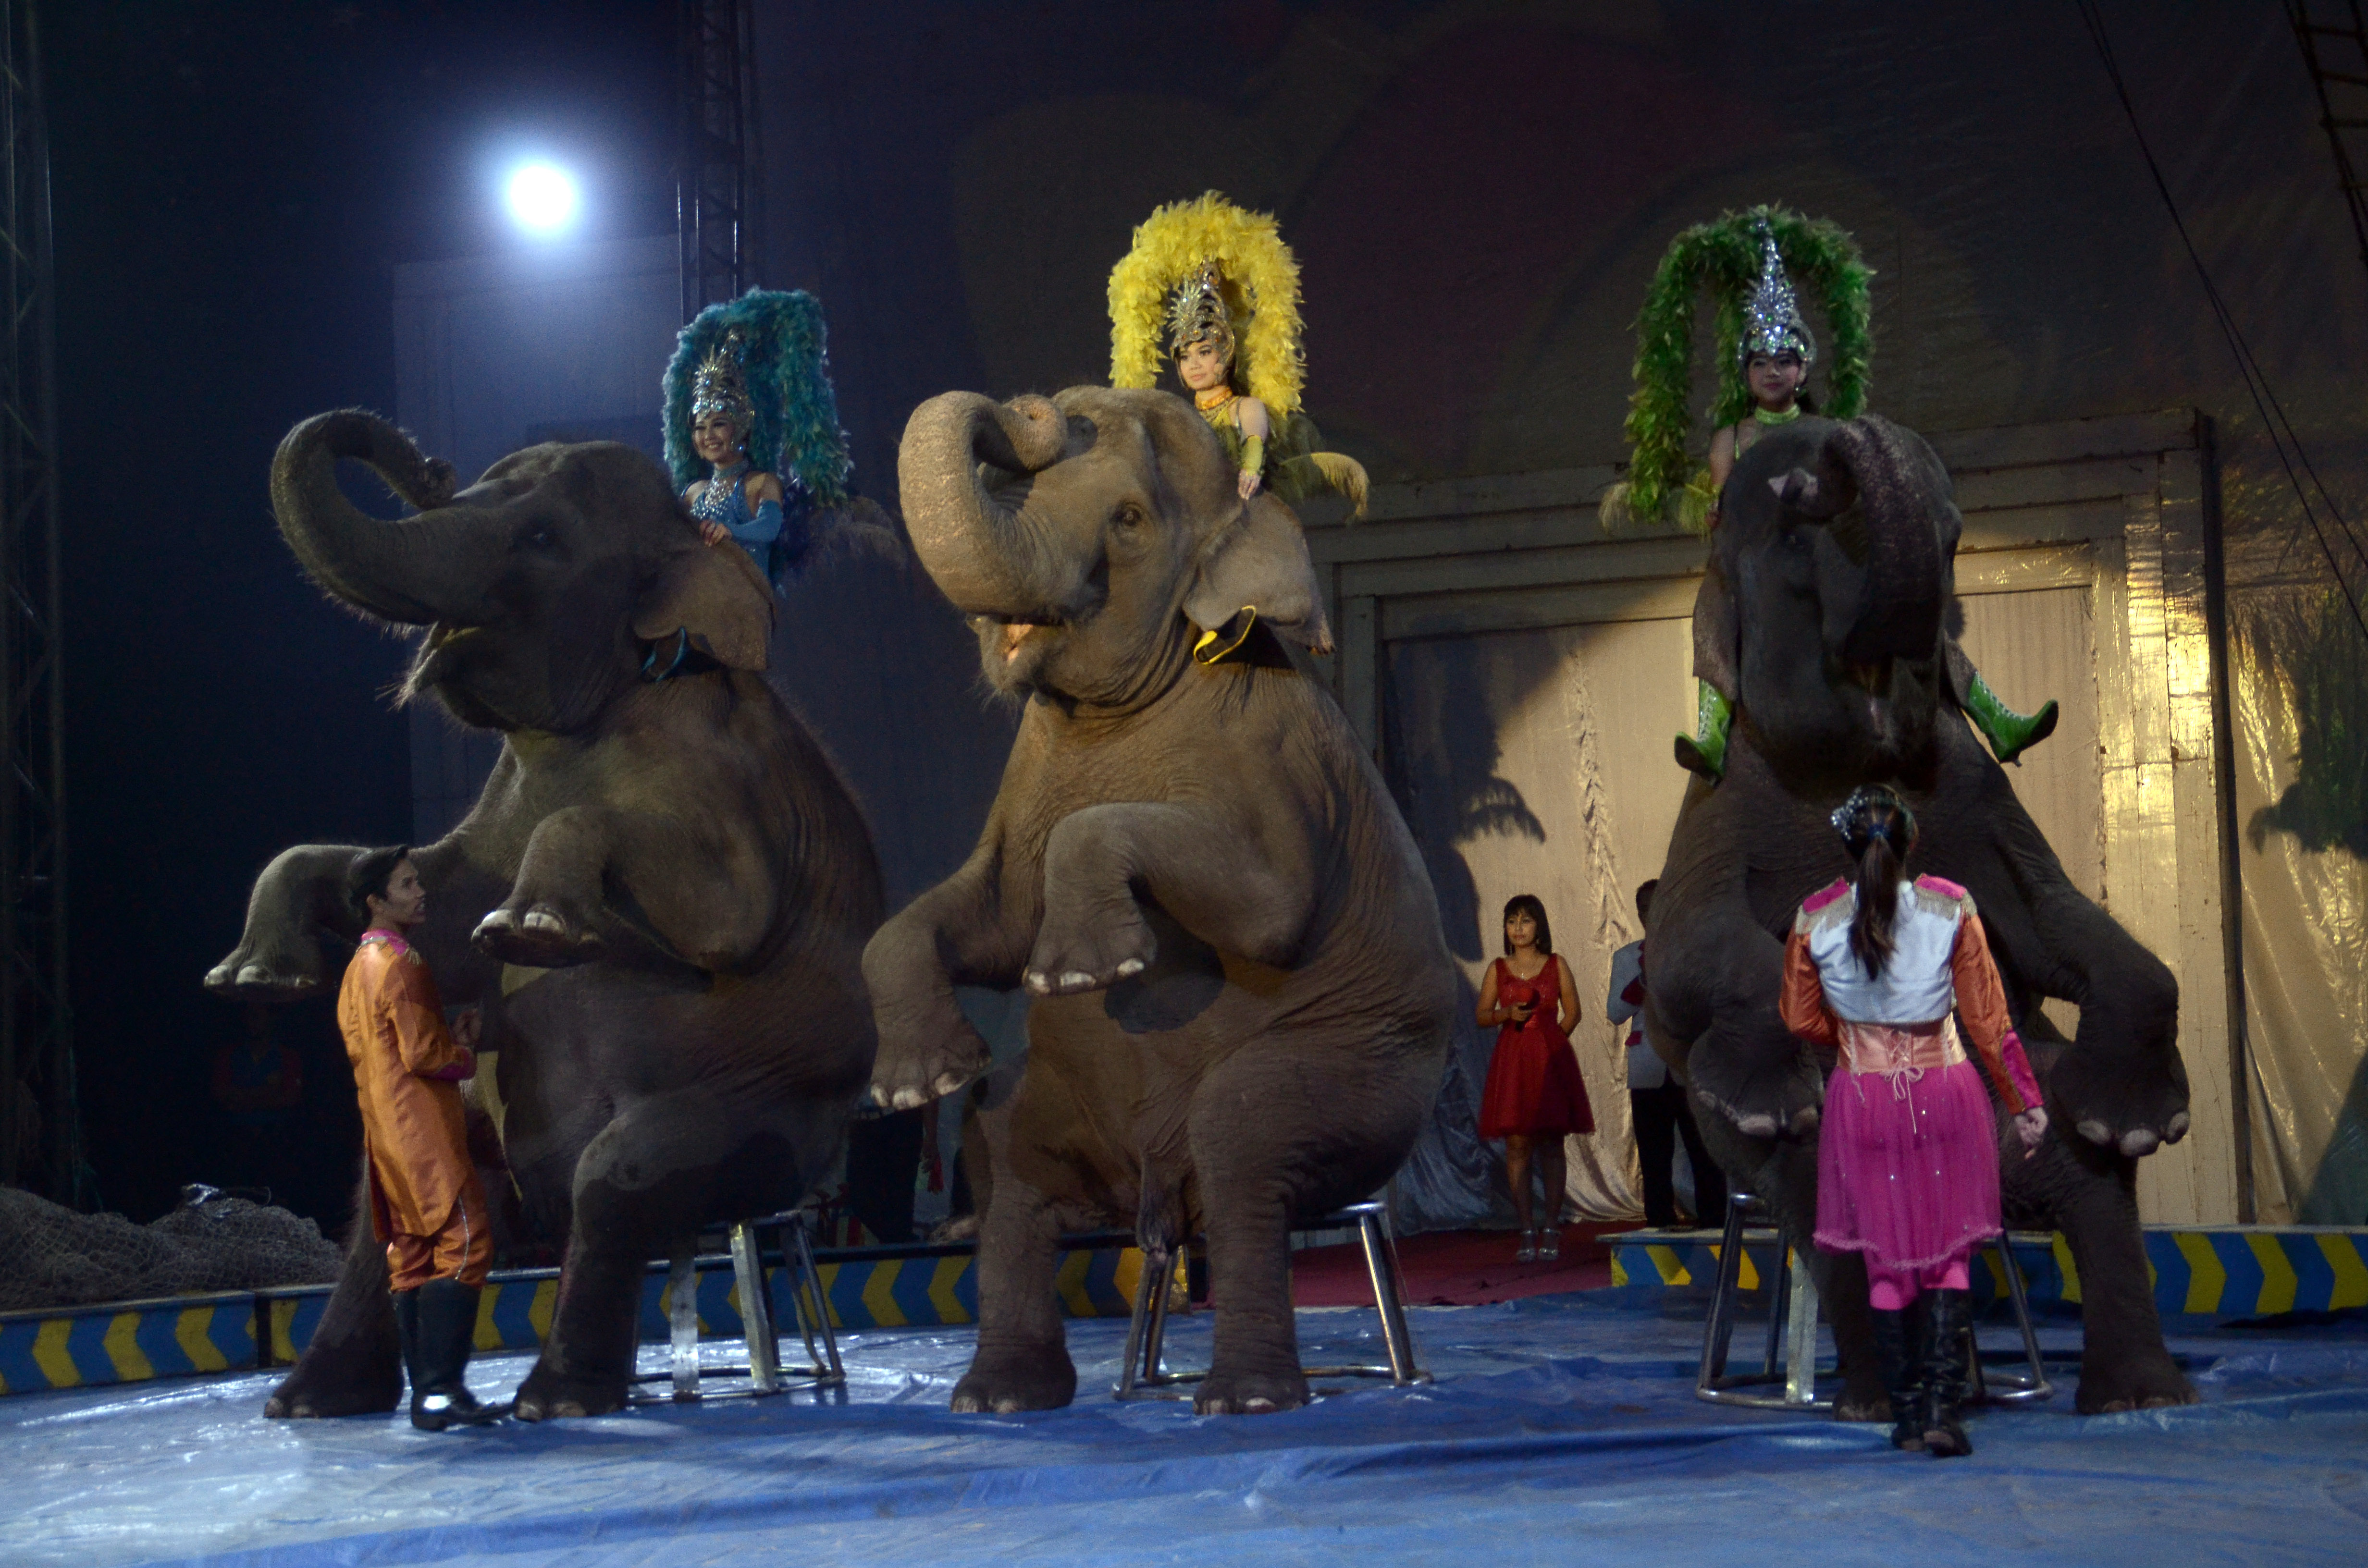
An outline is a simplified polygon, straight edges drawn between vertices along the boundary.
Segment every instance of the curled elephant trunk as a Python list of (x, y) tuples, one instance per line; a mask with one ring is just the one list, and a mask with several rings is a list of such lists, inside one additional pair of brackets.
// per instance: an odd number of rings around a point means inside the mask
[(1076, 573), (1046, 529), (1001, 503), (990, 491), (980, 465), (1016, 475), (1037, 473), (1060, 460), (1066, 444), (1066, 418), (1050, 400), (1029, 395), (1000, 404), (976, 393), (948, 392), (921, 404), (909, 419), (899, 450), (900, 500), (916, 552), (942, 592), (963, 613), (1022, 619), (1056, 610), (1076, 594)]
[[(335, 597), (368, 613), (399, 624), (478, 625), (492, 618), (481, 589), (455, 590), (454, 585), (490, 585), (508, 547), (507, 531), (482, 508), (450, 506), (455, 482), (450, 463), (427, 457), (392, 423), (362, 411), (347, 410), (313, 416), (293, 428), (279, 446), (271, 475), (271, 501), (282, 535), (304, 569)], [(375, 519), (351, 504), (337, 486), (335, 465), (340, 458), (366, 462), (422, 516), (397, 523)]]
[(1935, 485), (1936, 460), (1915, 435), (1876, 416), (1866, 416), (1836, 426), (1825, 448), (1821, 467), (1838, 477), (1820, 485), (1837, 512), (1854, 501), (1863, 518), (1866, 560), (1857, 609), (1841, 645), (1841, 655), (1854, 664), (1875, 665), (1891, 658), (1932, 658), (1946, 608), (1950, 550), (1933, 498), (1945, 494), (1945, 475)]

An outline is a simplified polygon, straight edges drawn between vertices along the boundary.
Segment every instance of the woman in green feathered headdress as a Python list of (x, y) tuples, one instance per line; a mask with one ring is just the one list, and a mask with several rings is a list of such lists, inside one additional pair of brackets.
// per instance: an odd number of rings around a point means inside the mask
[(664, 380), (666, 461), (709, 544), (733, 541), (746, 550), (770, 580), (799, 562), (810, 540), (810, 514), (846, 504), (849, 465), (828, 373), (825, 327), (819, 303), (804, 291), (751, 290), (739, 299), (708, 307), (682, 332)]
[[(1604, 495), (1600, 514), (1610, 528), (1635, 518), (1670, 517), (1690, 532), (1715, 529), (1723, 487), (1736, 460), (1769, 428), (1817, 411), (1805, 391), (1817, 344), (1798, 306), (1793, 274), (1820, 297), (1834, 339), (1826, 415), (1845, 421), (1864, 413), (1870, 373), (1870, 272), (1852, 237), (1838, 226), (1774, 206), (1760, 206), (1689, 229), (1675, 239), (1656, 271), (1638, 322), (1639, 344), (1626, 433), (1631, 448), (1629, 477)], [(1677, 738), (1679, 763), (1713, 779), (1722, 777), (1735, 694), (1733, 655), (1709, 630), (1733, 620), (1704, 602), (1725, 592), (1713, 558), (1694, 612), (1697, 733)], [(2053, 733), (2057, 712), (2053, 700), (2029, 717), (2007, 709), (1952, 645), (1963, 706), (2003, 763)], [(1716, 309), (1719, 384), (1707, 464), (1696, 470), (1689, 454), (1695, 293), (1710, 290)]]

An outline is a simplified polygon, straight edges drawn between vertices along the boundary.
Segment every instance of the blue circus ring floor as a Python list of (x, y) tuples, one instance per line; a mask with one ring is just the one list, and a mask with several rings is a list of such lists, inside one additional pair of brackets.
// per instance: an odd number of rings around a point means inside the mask
[[(1117, 1319), (1071, 1322), (1081, 1397), (1067, 1410), (1004, 1417), (952, 1415), (945, 1402), (972, 1349), (971, 1329), (873, 1330), (842, 1335), (851, 1381), (843, 1398), (808, 1393), (639, 1408), (613, 1417), (427, 1436), (397, 1417), (268, 1423), (257, 1412), (276, 1372), (25, 1394), (0, 1403), (0, 1558), (13, 1568), (488, 1562), (528, 1568), (787, 1563), (1525, 1563), (1637, 1561), (1819, 1562), (2361, 1562), (2368, 1536), (2368, 1324), (2356, 1315), (2175, 1337), (2204, 1403), (2195, 1407), (2086, 1419), (2071, 1413), (2069, 1364), (2048, 1406), (1980, 1414), (1973, 1459), (1941, 1462), (1889, 1449), (1882, 1427), (1701, 1403), (1692, 1394), (1700, 1309), (1679, 1301), (1643, 1310), (1598, 1290), (1411, 1314), (1429, 1385), (1362, 1386), (1285, 1415), (1201, 1419), (1187, 1405), (1109, 1400), (1127, 1326)], [(1322, 1361), (1378, 1359), (1373, 1314), (1342, 1308), (1302, 1312), (1303, 1351)], [(530, 1358), (481, 1356), (472, 1373), (480, 1394), (506, 1394)], [(1170, 1365), (1206, 1357), (1208, 1318), (1175, 1323)], [(2078, 1325), (2048, 1319), (2041, 1331), (2052, 1361), (2077, 1356)]]

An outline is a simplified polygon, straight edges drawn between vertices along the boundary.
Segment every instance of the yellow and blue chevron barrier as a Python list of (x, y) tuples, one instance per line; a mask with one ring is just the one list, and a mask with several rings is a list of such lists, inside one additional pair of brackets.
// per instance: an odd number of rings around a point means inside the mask
[[(2168, 1322), (2221, 1322), (2368, 1307), (2368, 1230), (2309, 1227), (2233, 1227), (2214, 1229), (2150, 1228), (2144, 1233), (2151, 1282), (2158, 1311)], [(1715, 1278), (1719, 1246), (1712, 1233), (1656, 1232), (1608, 1236), (1613, 1285), (1643, 1300), (1671, 1290), (1708, 1290)], [(2012, 1244), (2033, 1309), (2075, 1310), (2082, 1300), (2077, 1266), (2065, 1237), (2017, 1233)], [(1745, 1290), (1755, 1290), (1774, 1263), (1773, 1242), (1748, 1243), (1739, 1280)], [(1994, 1253), (1985, 1251), (1971, 1281), (1979, 1302), (2003, 1296), (2006, 1285)]]
[[(293, 1364), (319, 1325), (331, 1288), (321, 1286), (0, 1315), (0, 1393), (145, 1381), (154, 1378)], [(975, 1258), (967, 1247), (923, 1249), (822, 1249), (816, 1268), (835, 1327), (846, 1330), (973, 1324), (977, 1315)], [(482, 1294), (474, 1344), (480, 1350), (532, 1349), (549, 1334), (558, 1285), (556, 1269), (495, 1273)], [(1062, 1254), (1055, 1278), (1064, 1309), (1070, 1317), (1128, 1316), (1143, 1260), (1139, 1249), (1115, 1244), (1075, 1247)], [(727, 1256), (702, 1257), (695, 1278), (701, 1335), (734, 1339), (743, 1335), (735, 1280)], [(668, 1337), (669, 1273), (660, 1265), (645, 1278), (639, 1312), (642, 1338), (661, 1343)], [(786, 1334), (794, 1325), (788, 1273), (778, 1264), (765, 1270), (777, 1323)]]

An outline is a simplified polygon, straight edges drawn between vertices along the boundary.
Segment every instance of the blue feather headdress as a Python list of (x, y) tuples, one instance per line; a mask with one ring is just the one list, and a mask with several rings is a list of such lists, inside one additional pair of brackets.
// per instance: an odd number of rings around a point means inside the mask
[(679, 490), (706, 476), (692, 443), (693, 404), (701, 366), (713, 356), (735, 357), (750, 410), (746, 449), (753, 466), (778, 473), (816, 508), (836, 508), (848, 503), (850, 465), (828, 369), (825, 326), (819, 302), (805, 291), (752, 290), (734, 301), (710, 306), (679, 334), (677, 348), (665, 373), (665, 450), (674, 482)]

